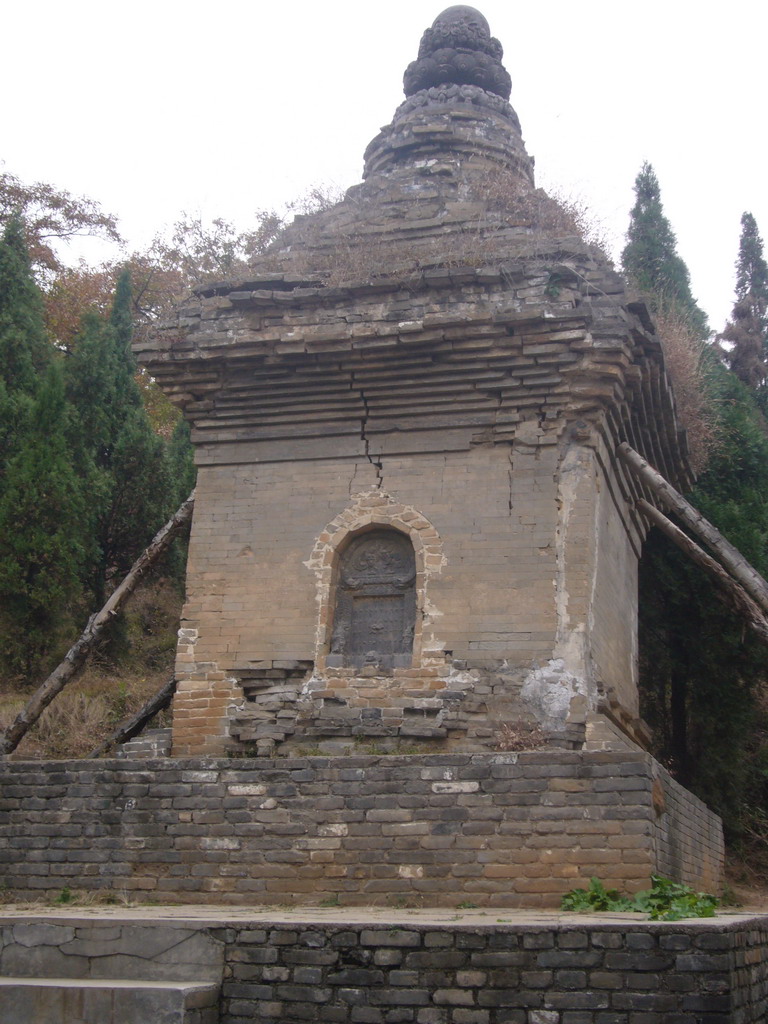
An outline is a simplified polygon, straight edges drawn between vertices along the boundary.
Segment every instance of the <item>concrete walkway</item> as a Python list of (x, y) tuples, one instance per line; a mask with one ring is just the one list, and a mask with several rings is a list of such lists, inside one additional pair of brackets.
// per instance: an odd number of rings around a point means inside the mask
[[(555, 929), (638, 922), (669, 926), (670, 922), (649, 922), (646, 914), (621, 912), (581, 914), (556, 910), (520, 910), (505, 908), (428, 908), (280, 906), (273, 907), (257, 906), (162, 905), (82, 905), (52, 906), (34, 903), (0, 905), (0, 924), (41, 919), (63, 923), (105, 921), (122, 922), (168, 922), (205, 926), (241, 925), (245, 922), (264, 923), (341, 924), (360, 925), (375, 924), (410, 925), (423, 927), (458, 926), (478, 927), (500, 925)], [(709, 923), (715, 929), (757, 919), (768, 919), (768, 911), (763, 909), (739, 908), (718, 913), (711, 919), (691, 918), (675, 923), (680, 925)]]

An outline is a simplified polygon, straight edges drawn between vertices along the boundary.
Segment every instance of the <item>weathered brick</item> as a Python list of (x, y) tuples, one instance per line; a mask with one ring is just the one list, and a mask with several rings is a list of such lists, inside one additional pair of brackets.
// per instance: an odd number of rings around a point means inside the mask
[(419, 947), (421, 943), (420, 933), (396, 928), (391, 928), (374, 931), (368, 929), (361, 931), (360, 940), (360, 945), (407, 947)]
[(373, 1004), (388, 1006), (424, 1006), (429, 1004), (431, 1000), (431, 994), (427, 989), (404, 988), (403, 989), (371, 990), (369, 997)]
[(330, 1000), (332, 996), (332, 989), (305, 985), (277, 984), (274, 989), (277, 999), (292, 1002), (297, 1001), (311, 1003), (324, 1003)]
[(443, 988), (432, 991), (432, 999), (435, 1004), (439, 1005), (462, 1006), (466, 1007), (475, 1005), (475, 997), (472, 991), (460, 988), (449, 989)]

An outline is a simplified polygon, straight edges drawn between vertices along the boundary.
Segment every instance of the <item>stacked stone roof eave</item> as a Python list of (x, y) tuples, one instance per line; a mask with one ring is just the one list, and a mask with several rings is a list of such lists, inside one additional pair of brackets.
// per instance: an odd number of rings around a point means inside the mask
[(678, 426), (660, 340), (645, 306), (628, 301), (623, 282), (602, 253), (579, 237), (570, 214), (535, 185), (515, 113), (505, 100), (472, 85), (425, 89), (408, 98), (367, 149), (364, 180), (333, 207), (297, 219), (242, 279), (203, 285), (179, 307), (176, 316), (136, 350), (139, 359), (190, 421), (202, 463), (208, 446), (225, 443), (310, 441), (314, 436), (339, 436), (341, 449), (354, 456), (362, 450), (360, 423), (364, 420), (366, 452), (394, 449), (407, 432), (458, 431), (456, 444), (508, 442), (521, 421), (533, 418), (603, 438), (609, 451), (625, 439), (676, 485), (687, 488), (691, 480), (684, 435)]

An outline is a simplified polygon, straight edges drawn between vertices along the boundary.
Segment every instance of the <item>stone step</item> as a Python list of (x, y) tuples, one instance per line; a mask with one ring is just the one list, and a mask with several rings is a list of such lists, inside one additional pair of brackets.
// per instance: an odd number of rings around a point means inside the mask
[(219, 985), (205, 982), (179, 981), (149, 981), (129, 979), (95, 979), (0, 977), (0, 1004), (2, 1008), (2, 1024), (150, 1024), (219, 1024)]
[(221, 936), (194, 921), (121, 918), (118, 910), (106, 911), (103, 917), (80, 915), (74, 909), (70, 915), (60, 916), (53, 920), (37, 915), (21, 916), (0, 921), (0, 977), (28, 978), (119, 979), (165, 983), (167, 979), (197, 983), (220, 984), (223, 976), (224, 943)]
[(116, 753), (118, 758), (156, 758), (169, 756), (171, 751), (172, 729), (158, 729), (146, 730), (138, 736), (120, 745)]

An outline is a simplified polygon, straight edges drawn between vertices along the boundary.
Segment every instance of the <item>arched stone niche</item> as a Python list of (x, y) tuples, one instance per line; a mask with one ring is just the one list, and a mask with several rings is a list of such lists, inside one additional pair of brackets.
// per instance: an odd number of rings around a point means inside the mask
[[(335, 672), (353, 674), (370, 665), (385, 671), (433, 664), (436, 657), (444, 660), (433, 626), (439, 613), (430, 601), (430, 582), (445, 564), (440, 537), (430, 521), (417, 510), (394, 500), (389, 494), (375, 490), (358, 495), (354, 503), (332, 521), (318, 537), (311, 558), (304, 564), (316, 573), (317, 587), (316, 672), (331, 668)], [(376, 632), (367, 626), (387, 626), (387, 622), (396, 629), (401, 626), (400, 643), (378, 652), (374, 643), (365, 651), (365, 636)], [(358, 616), (352, 606), (359, 601)]]
[(409, 537), (402, 532), (389, 526), (374, 526), (350, 537), (339, 551), (334, 576), (330, 648), (326, 658), (326, 667), (362, 669), (369, 664), (384, 670), (411, 667), (416, 618), (415, 553)]

